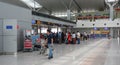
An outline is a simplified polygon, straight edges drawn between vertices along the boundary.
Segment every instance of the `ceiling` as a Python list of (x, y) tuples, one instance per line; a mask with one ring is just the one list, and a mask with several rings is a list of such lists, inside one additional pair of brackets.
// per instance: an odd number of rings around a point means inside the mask
[[(64, 12), (68, 10), (66, 9), (69, 9), (73, 11), (76, 10), (76, 11), (87, 10), (93, 9), (96, 10), (104, 9), (105, 7), (105, 5), (104, 0), (34, 0), (36, 1), (42, 5), (44, 7), (39, 11), (42, 12)], [(19, 6), (23, 7), (28, 8), (26, 5), (19, 0), (0, 0), (2, 2), (4, 2)]]

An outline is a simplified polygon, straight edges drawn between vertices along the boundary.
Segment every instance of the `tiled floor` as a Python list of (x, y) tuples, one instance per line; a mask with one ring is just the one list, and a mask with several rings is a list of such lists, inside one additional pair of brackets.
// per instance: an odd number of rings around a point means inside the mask
[(110, 39), (112, 40), (106, 39), (96, 39), (94, 40), (90, 40), (81, 42), (81, 44), (80, 45), (76, 44), (74, 45), (58, 44), (60, 45), (56, 44), (55, 43), (54, 58), (50, 60), (48, 60), (46, 56), (42, 55), (41, 54), (40, 56), (38, 51), (33, 52), (29, 52), (21, 53), (23, 52), (18, 53), (18, 55), (17, 56), (7, 55), (6, 56), (4, 55), (0, 56), (0, 65), (120, 65), (120, 46), (117, 41), (116, 39)]

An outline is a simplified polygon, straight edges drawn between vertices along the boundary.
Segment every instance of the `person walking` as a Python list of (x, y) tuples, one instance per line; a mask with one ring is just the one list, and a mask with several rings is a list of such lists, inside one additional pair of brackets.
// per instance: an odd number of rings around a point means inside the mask
[(79, 45), (80, 43), (80, 34), (78, 30), (76, 36), (77, 34), (77, 41)]
[(48, 59), (52, 59), (53, 57), (53, 47), (52, 49), (53, 45), (53, 37), (50, 30), (47, 30), (47, 42), (49, 50)]

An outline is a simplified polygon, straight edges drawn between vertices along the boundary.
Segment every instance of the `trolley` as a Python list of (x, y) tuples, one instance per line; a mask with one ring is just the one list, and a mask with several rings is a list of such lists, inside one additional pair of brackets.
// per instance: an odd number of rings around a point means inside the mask
[(29, 51), (33, 51), (32, 45), (32, 41), (28, 39), (27, 38), (24, 42), (24, 51), (29, 50)]

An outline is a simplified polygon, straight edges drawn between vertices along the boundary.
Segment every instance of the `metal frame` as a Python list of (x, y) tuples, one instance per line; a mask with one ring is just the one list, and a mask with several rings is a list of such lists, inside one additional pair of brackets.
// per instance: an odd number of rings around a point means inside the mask
[(74, 0), (72, 1), (76, 4), (80, 11), (82, 10), (82, 9), (76, 1), (77, 0)]

